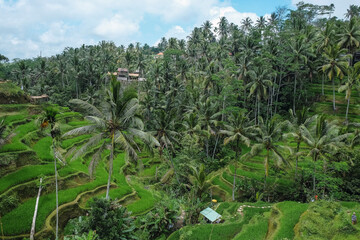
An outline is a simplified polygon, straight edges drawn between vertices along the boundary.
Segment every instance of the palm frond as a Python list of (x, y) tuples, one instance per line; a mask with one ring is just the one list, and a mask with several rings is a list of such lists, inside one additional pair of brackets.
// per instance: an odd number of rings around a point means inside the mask
[(97, 108), (93, 105), (89, 103), (79, 99), (73, 99), (69, 101), (70, 103), (71, 104), (76, 105), (82, 113), (86, 113), (84, 114), (89, 115), (95, 116), (101, 118), (105, 117), (104, 116), (102, 112)]

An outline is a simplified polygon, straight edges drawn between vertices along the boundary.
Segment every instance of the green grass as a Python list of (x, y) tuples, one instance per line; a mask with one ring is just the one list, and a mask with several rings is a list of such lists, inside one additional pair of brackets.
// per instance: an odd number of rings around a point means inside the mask
[[(36, 198), (33, 198), (25, 202), (15, 209), (4, 216), (2, 218), (4, 233), (6, 235), (14, 235), (28, 232), (30, 231), (33, 213), (33, 209), (35, 205)], [(103, 171), (97, 171), (102, 174), (97, 174), (97, 179), (86, 184), (82, 185), (78, 187), (67, 189), (59, 191), (59, 205), (69, 202), (75, 199), (80, 193), (94, 189), (99, 186), (106, 184), (106, 176), (107, 174), (104, 169)], [(51, 194), (42, 195), (39, 202), (39, 207), (36, 225), (37, 232), (43, 227), (46, 218), (55, 208), (55, 193), (49, 193)]]
[(28, 148), (26, 145), (21, 142), (21, 140), (26, 134), (31, 132), (37, 130), (38, 128), (33, 121), (31, 122), (18, 126), (14, 132), (16, 134), (12, 139), (10, 144), (7, 144), (3, 146), (0, 148), (0, 152), (7, 152), (20, 151), (27, 150)]
[(254, 240), (265, 239), (266, 233), (267, 235), (268, 225), (268, 220), (269, 216), (263, 215), (257, 214), (259, 215), (256, 215), (250, 220), (249, 224), (245, 225), (242, 230), (234, 239), (235, 240), (243, 240), (241, 239)]
[(145, 177), (151, 177), (155, 176), (156, 172), (156, 167), (160, 166), (158, 165), (160, 164), (156, 164), (152, 165), (150, 166), (152, 167), (146, 168), (140, 173), (140, 176)]
[(3, 119), (5, 119), (4, 122), (5, 125), (9, 125), (11, 123), (21, 121), (26, 119), (26, 114), (24, 113), (20, 114), (14, 115), (8, 115), (0, 118), (0, 120)]
[(134, 188), (137, 192), (137, 193), (139, 197), (141, 199), (137, 201), (128, 205), (127, 207), (128, 211), (131, 211), (133, 215), (137, 215), (138, 214), (143, 213), (149, 210), (153, 207), (155, 203), (155, 199), (151, 192), (146, 190), (139, 186), (135, 185)]
[(68, 122), (67, 124), (74, 127), (78, 127), (85, 126), (91, 124), (87, 121), (70, 121), (72, 122)]
[(49, 175), (54, 173), (54, 165), (52, 164), (47, 164), (45, 165), (35, 165), (27, 166), (23, 167), (15, 172), (9, 174), (1, 178), (0, 185), (0, 193), (4, 192), (4, 191), (13, 186), (35, 179), (42, 174), (45, 175)]
[(281, 240), (285, 238), (292, 239), (293, 239), (295, 235), (294, 230), (295, 225), (297, 224), (300, 218), (301, 214), (305, 212), (308, 208), (308, 204), (294, 202), (286, 201), (287, 202), (283, 202), (276, 204), (277, 208), (279, 209), (281, 213), (281, 217), (279, 223), (278, 229), (273, 239), (277, 239)]
[[(41, 175), (50, 175), (54, 174), (54, 164), (46, 164), (44, 165), (33, 165), (25, 166), (20, 169), (5, 176), (1, 178), (0, 185), (0, 193), (1, 193), (14, 186), (23, 183), (33, 180), (37, 178)], [(74, 168), (68, 167), (60, 168), (60, 165), (59, 168), (58, 172), (60, 176), (65, 176), (75, 172)]]
[(221, 181), (219, 176), (217, 176), (213, 178), (212, 182), (214, 185), (218, 185), (219, 187), (225, 191), (230, 195), (232, 195), (232, 188), (227, 184), (222, 181)]
[(53, 155), (51, 154), (52, 138), (51, 139), (50, 135), (39, 140), (33, 147), (33, 149), (36, 153), (39, 158), (44, 161), (52, 161), (53, 159)]
[(85, 134), (87, 135), (83, 135), (77, 136), (73, 138), (67, 139), (62, 141), (61, 146), (62, 148), (67, 149), (74, 146), (76, 143), (80, 143), (85, 140), (90, 138), (93, 135), (89, 134)]

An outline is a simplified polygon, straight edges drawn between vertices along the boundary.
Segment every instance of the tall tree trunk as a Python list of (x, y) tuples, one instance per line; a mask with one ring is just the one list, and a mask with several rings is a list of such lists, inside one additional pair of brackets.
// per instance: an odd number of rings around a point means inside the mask
[(235, 191), (236, 177), (237, 164), (235, 160), (234, 168), (235, 166), (234, 173), (233, 182), (232, 197), (232, 201), (235, 201)]
[(322, 96), (324, 96), (324, 82), (325, 74), (322, 74)]
[(108, 201), (109, 197), (109, 193), (111, 181), (111, 177), (113, 168), (114, 149), (115, 146), (114, 141), (114, 131), (112, 134), (112, 140), (110, 156), (109, 165), (109, 172), (107, 185), (106, 198)]
[(260, 113), (260, 109), (261, 99), (257, 101), (258, 103), (257, 107), (258, 109), (257, 108), (258, 112), (257, 116), (258, 118), (258, 125), (259, 123)]
[(315, 196), (316, 184), (316, 176), (315, 178), (316, 172), (316, 166), (317, 154), (315, 154), (314, 159), (314, 166), (313, 181), (313, 193)]
[(33, 218), (31, 230), (30, 235), (30, 240), (34, 240), (35, 228), (36, 224), (36, 220), (38, 209), (39, 199), (41, 194), (42, 188), (42, 180), (44, 179), (40, 178), (40, 183), (37, 197), (35, 207)]
[(294, 114), (296, 111), (295, 107), (296, 103), (296, 89), (297, 79), (297, 75), (295, 74), (294, 86), (293, 99), (293, 110)]
[(333, 110), (335, 113), (336, 108), (335, 103), (335, 89), (334, 76), (332, 79), (333, 94)]
[(257, 124), (257, 107), (258, 101), (256, 96), (255, 99), (256, 97), (255, 106), (255, 112), (254, 110), (255, 116), (255, 124)]
[(348, 98), (347, 105), (346, 114), (346, 118), (345, 122), (348, 123), (348, 115), (350, 100), (350, 95), (351, 97), (350, 93)]
[(268, 174), (269, 160), (269, 151), (267, 148), (267, 153), (265, 162), (264, 166), (265, 164), (264, 168), (265, 166), (265, 172), (264, 185), (264, 189), (266, 189), (267, 178)]
[(56, 240), (58, 239), (58, 224), (59, 220), (58, 207), (58, 181), (57, 170), (57, 166), (56, 162), (57, 164), (55, 153), (55, 149), (54, 138), (53, 140), (53, 148), (54, 160), (55, 176), (56, 193)]
[(169, 151), (169, 149), (167, 145), (168, 144), (165, 144), (166, 146), (167, 151), (166, 151), (168, 154), (168, 156), (170, 160), (171, 166), (174, 170), (174, 172), (176, 179), (179, 185), (180, 183), (176, 169), (175, 169), (173, 161), (171, 155)]
[(215, 144), (212, 156), (212, 159), (214, 159), (215, 154), (218, 142), (218, 141), (220, 137), (221, 136), (217, 135)]
[[(297, 178), (298, 164), (298, 156), (296, 156), (296, 162), (295, 177), (295, 182)], [(300, 142), (299, 140), (297, 143), (296, 153), (298, 153), (299, 152)]]
[(282, 75), (280, 73), (279, 80), (279, 84), (277, 93), (276, 97), (276, 101), (274, 102), (276, 102), (274, 114), (276, 115), (277, 111), (277, 106), (278, 106), (277, 102), (278, 104), (278, 99), (280, 91), (282, 79)]

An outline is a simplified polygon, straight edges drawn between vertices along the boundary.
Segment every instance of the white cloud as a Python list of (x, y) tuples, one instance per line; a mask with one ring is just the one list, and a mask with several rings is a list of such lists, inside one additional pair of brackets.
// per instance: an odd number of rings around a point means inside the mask
[(57, 23), (52, 23), (48, 31), (47, 31), (40, 35), (39, 39), (40, 37), (41, 42), (45, 43), (54, 44), (60, 43), (66, 40), (65, 39), (67, 29), (70, 28), (63, 23), (61, 22), (55, 22)]
[(257, 14), (249, 12), (240, 12), (235, 9), (232, 7), (213, 7), (210, 11), (212, 22), (213, 26), (218, 26), (221, 17), (226, 17), (229, 22), (229, 23), (233, 23), (240, 26), (242, 20), (248, 17), (255, 23), (258, 18)]
[(345, 14), (350, 5), (360, 5), (360, 4), (359, 0), (292, 0), (292, 3), (294, 6), (301, 1), (308, 3), (319, 5), (329, 5), (333, 3), (335, 5), (335, 9), (334, 16), (335, 16), (342, 19), (343, 17), (344, 19), (344, 14)]
[[(181, 26), (175, 25), (177, 26), (173, 26), (169, 31), (165, 33), (164, 37), (167, 39), (171, 38), (172, 37), (179, 39), (184, 39), (190, 34), (184, 30)], [(161, 39), (158, 39), (153, 45), (153, 46), (157, 46), (160, 43)]]
[(131, 35), (139, 31), (139, 22), (140, 21), (136, 22), (131, 19), (125, 18), (119, 14), (115, 14), (111, 19), (104, 19), (95, 27), (94, 32), (96, 34), (102, 37), (109, 38), (113, 38), (120, 37), (123, 35)]

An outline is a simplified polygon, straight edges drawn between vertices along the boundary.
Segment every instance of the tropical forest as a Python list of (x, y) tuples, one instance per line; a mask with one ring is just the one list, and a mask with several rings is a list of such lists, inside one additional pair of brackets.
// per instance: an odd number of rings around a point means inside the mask
[(335, 5), (318, 5), (301, 2), (293, 9), (278, 7), (269, 17), (260, 16), (255, 22), (248, 17), (235, 24), (222, 16), (216, 25), (209, 20), (193, 28), (185, 39), (162, 37), (156, 46), (135, 42), (126, 46), (105, 40), (92, 45), (68, 46), (56, 55), (10, 59), (1, 51), (0, 59), (0, 239), (70, 239), (85, 240), (145, 239), (164, 240), (189, 239), (193, 240), (268, 239), (272, 240), (299, 239), (360, 239), (360, 225), (355, 216), (360, 217), (360, 6), (350, 5), (342, 19), (334, 16)]

